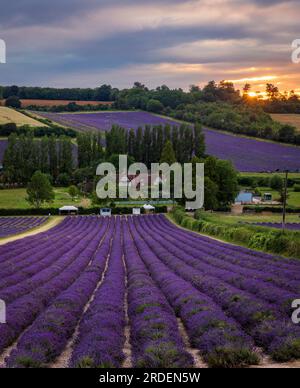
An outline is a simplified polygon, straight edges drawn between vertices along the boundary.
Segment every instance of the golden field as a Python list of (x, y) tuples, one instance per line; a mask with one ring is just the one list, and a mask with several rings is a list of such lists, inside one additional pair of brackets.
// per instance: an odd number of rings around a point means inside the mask
[(300, 114), (271, 114), (272, 119), (278, 121), (283, 124), (287, 124), (295, 126), (300, 133)]
[(40, 127), (45, 126), (44, 124), (29, 117), (13, 109), (5, 107), (0, 107), (0, 125), (10, 123), (14, 123), (18, 126), (28, 125), (34, 127)]

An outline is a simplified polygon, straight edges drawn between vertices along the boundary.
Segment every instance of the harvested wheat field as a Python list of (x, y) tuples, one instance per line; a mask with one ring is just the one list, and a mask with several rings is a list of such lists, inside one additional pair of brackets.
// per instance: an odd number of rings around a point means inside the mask
[(296, 127), (299, 132), (300, 132), (300, 114), (273, 114), (271, 115), (273, 119), (274, 120), (278, 121), (283, 124), (288, 124)]
[(13, 109), (6, 107), (0, 107), (0, 125), (10, 123), (14, 123), (18, 126), (29, 125), (33, 127), (40, 127), (45, 126), (44, 124), (25, 115)]

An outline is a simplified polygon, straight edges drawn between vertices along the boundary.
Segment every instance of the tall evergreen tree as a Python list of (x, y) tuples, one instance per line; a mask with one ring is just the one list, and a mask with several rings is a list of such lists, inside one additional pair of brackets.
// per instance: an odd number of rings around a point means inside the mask
[(206, 147), (205, 142), (205, 136), (202, 130), (201, 125), (197, 124), (195, 124), (194, 129), (194, 153), (196, 157), (203, 158), (205, 155), (205, 151)]
[(142, 162), (146, 164), (148, 168), (150, 168), (151, 160), (151, 127), (147, 126), (146, 126), (144, 130), (142, 144)]
[(58, 157), (57, 153), (58, 149), (57, 144), (57, 140), (55, 136), (53, 134), (49, 139), (49, 171), (51, 176), (55, 179), (57, 178), (58, 174)]
[(127, 151), (130, 156), (134, 156), (135, 139), (135, 133), (134, 129), (130, 129), (128, 137)]
[(40, 169), (42, 173), (47, 173), (47, 175), (50, 171), (49, 166), (49, 138), (46, 136), (42, 138), (40, 144)]
[(141, 162), (143, 159), (143, 154), (142, 156), (143, 149), (142, 151), (143, 135), (143, 130), (140, 126), (137, 130), (135, 138), (134, 151), (134, 155), (133, 155), (136, 162)]
[(171, 141), (167, 141), (163, 149), (160, 160), (160, 163), (166, 163), (170, 165), (171, 165), (174, 163), (176, 163), (176, 158), (175, 154)]

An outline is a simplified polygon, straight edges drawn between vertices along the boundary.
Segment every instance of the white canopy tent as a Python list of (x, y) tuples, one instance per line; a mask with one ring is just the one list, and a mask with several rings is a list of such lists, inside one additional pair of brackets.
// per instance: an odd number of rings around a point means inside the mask
[(69, 214), (78, 214), (79, 209), (77, 207), (73, 206), (64, 206), (60, 208), (59, 211), (60, 214), (66, 213)]
[(143, 208), (148, 211), (155, 210), (155, 207), (149, 204), (145, 204), (144, 206), (143, 204)]

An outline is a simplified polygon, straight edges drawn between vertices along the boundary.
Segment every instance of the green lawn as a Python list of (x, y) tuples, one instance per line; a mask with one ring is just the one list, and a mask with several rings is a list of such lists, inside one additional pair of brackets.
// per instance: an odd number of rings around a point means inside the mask
[[(300, 208), (300, 192), (296, 192), (292, 189), (294, 188), (289, 188), (288, 191), (288, 198), (287, 202), (288, 206)], [(267, 187), (259, 187), (257, 188), (263, 196), (264, 193), (271, 193), (274, 201), (278, 201), (280, 200), (280, 196), (278, 192)]]
[[(26, 200), (26, 189), (10, 189), (8, 190), (0, 190), (0, 208), (11, 209), (26, 209), (31, 207)], [(52, 207), (56, 208), (66, 205), (72, 205), (86, 207), (90, 206), (90, 201), (86, 199), (82, 198), (78, 198), (73, 201), (72, 200), (68, 193), (68, 188), (55, 188), (55, 199), (50, 205), (46, 203), (45, 207)]]

